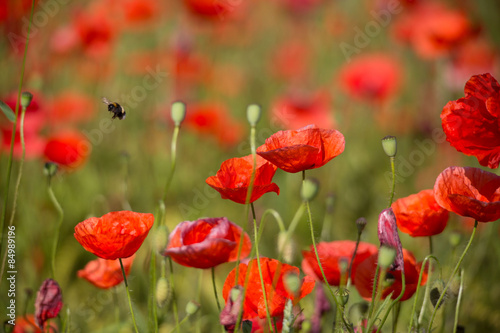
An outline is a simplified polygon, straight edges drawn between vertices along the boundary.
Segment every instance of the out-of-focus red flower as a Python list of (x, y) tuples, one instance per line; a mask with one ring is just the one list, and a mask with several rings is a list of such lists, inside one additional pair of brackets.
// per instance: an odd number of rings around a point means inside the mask
[(108, 213), (99, 218), (92, 217), (81, 222), (76, 225), (74, 235), (77, 241), (88, 251), (101, 258), (111, 260), (130, 257), (139, 249), (152, 226), (154, 222), (154, 218), (153, 214), (128, 211), (117, 211)]
[[(206, 183), (219, 192), (223, 199), (229, 199), (237, 203), (245, 204), (253, 168), (253, 155), (249, 155), (239, 158), (232, 158), (223, 162), (220, 168), (215, 176), (211, 176), (206, 179)], [(256, 163), (255, 178), (253, 188), (249, 202), (251, 203), (260, 198), (264, 193), (271, 192), (276, 192), (279, 196), (279, 188), (272, 180), (277, 168), (275, 166), (259, 156), (257, 156)]]
[(79, 167), (86, 161), (91, 150), (91, 146), (86, 137), (78, 132), (72, 131), (63, 131), (65, 132), (60, 132), (53, 135), (48, 138), (44, 150), (44, 155), (47, 160), (56, 163), (61, 166), (71, 169)]
[[(282, 316), (287, 299), (291, 299), (294, 304), (312, 291), (315, 283), (312, 277), (307, 276), (303, 278), (299, 296), (296, 296), (285, 288), (284, 281), (284, 277), (288, 274), (295, 274), (299, 276), (300, 272), (298, 268), (269, 258), (261, 257), (260, 261), (262, 268), (265, 290), (268, 302), (271, 317)], [(231, 271), (227, 277), (223, 287), (223, 296), (227, 303), (229, 292), (235, 285), (245, 285), (247, 270), (250, 270), (249, 274), (248, 283), (243, 306), (243, 319), (251, 319), (255, 317), (266, 318), (266, 313), (264, 299), (258, 268), (257, 259), (252, 259), (248, 264), (242, 263), (238, 266), (239, 273), (237, 282), (235, 282), (236, 268)], [(274, 288), (273, 287), (273, 281), (276, 281)], [(275, 273), (278, 274), (275, 280)]]
[(296, 40), (292, 40), (278, 46), (272, 57), (269, 71), (277, 77), (287, 80), (291, 80), (303, 78), (308, 73), (311, 56), (311, 52), (307, 44), (302, 41)]
[(239, 2), (235, 2), (224, 0), (184, 0), (184, 3), (191, 13), (197, 16), (202, 18), (211, 19), (215, 21), (219, 20), (222, 21), (229, 15), (239, 6)]
[(39, 288), (35, 302), (35, 313), (36, 323), (40, 329), (41, 328), (45, 327), (45, 323), (48, 319), (55, 318), (58, 314), (62, 307), (62, 293), (61, 289), (56, 281), (52, 279), (46, 279)]
[(410, 43), (413, 48), (418, 55), (425, 59), (433, 59), (447, 54), (460, 43), (467, 39), (471, 32), (470, 23), (465, 14), (457, 10), (449, 9), (439, 3), (427, 1), (423, 1), (414, 6), (408, 11), (400, 16), (394, 24), (394, 34), (396, 38), (401, 41)]
[(396, 217), (391, 207), (387, 209), (385, 209), (380, 213), (378, 221), (378, 236), (381, 246), (383, 245), (391, 248), (396, 251), (396, 256), (394, 262), (389, 269), (394, 270), (400, 270), (404, 268), (403, 263), (403, 250), (401, 242), (398, 233)]
[(42, 331), (39, 327), (38, 328), (35, 322), (35, 318), (33, 314), (30, 314), (23, 317), (16, 317), (15, 325), (11, 333), (33, 333), (54, 332), (58, 331), (56, 323), (50, 322), (46, 322)]
[[(355, 278), (355, 286), (361, 296), (367, 300), (371, 300), (372, 294), (373, 283), (377, 266), (378, 254), (374, 254), (358, 265), (357, 272)], [(412, 297), (418, 286), (418, 282), (421, 266), (416, 260), (414, 256), (410, 251), (403, 249), (405, 282), (406, 286), (405, 291), (400, 301), (404, 301)], [(383, 289), (382, 294), (382, 298), (386, 298), (391, 293), (393, 293), (391, 297), (392, 299), (396, 299), (402, 291), (402, 270), (389, 270), (386, 275), (386, 279), (395, 281), (391, 285)], [(426, 284), (427, 274), (425, 271), (420, 285)]]
[[(114, 260), (109, 260), (98, 258), (87, 263), (85, 267), (77, 272), (78, 277), (86, 279), (88, 281), (98, 288), (105, 289), (111, 288), (121, 283), (124, 279), (120, 264), (118, 259)], [(122, 260), (126, 276), (129, 274), (135, 255), (135, 254), (129, 257)]]
[[(360, 324), (360, 325), (355, 327), (354, 329), (354, 333), (364, 333), (368, 324), (368, 320), (367, 319), (363, 319)], [(370, 333), (375, 333), (378, 331), (378, 327), (376, 326), (371, 326), (374, 328), (372, 328)]]
[(294, 173), (310, 169), (319, 168), (344, 151), (345, 143), (344, 136), (338, 130), (323, 129), (319, 128), (314, 125), (311, 125), (295, 130), (280, 131), (267, 138), (264, 144), (257, 149), (257, 154), (270, 162), (279, 168), (287, 172)]
[(272, 117), (280, 124), (286, 128), (293, 130), (296, 130), (310, 124), (320, 124), (324, 128), (334, 128), (334, 123), (330, 113), (330, 99), (328, 95), (325, 91), (319, 91), (313, 94), (297, 92), (278, 97), (273, 104), (272, 109)]
[(164, 253), (165, 256), (169, 256), (177, 263), (184, 266), (198, 268), (211, 268), (223, 263), (236, 261), (237, 257), (240, 240), (243, 234), (243, 243), (240, 255), (240, 259), (245, 258), (250, 253), (252, 244), (250, 238), (241, 228), (224, 217), (219, 218), (207, 218), (194, 221), (184, 221), (177, 226), (170, 235), (168, 245)]
[(488, 73), (486, 74), (472, 76), (465, 86), (465, 97), (457, 100), (448, 102), (443, 109), (441, 114), (442, 126), (448, 142), (457, 150), (467, 155), (471, 155), (476, 157), (481, 165), (493, 168), (497, 168), (500, 161), (500, 131), (499, 127), (500, 119), (500, 85), (494, 77)]
[(92, 120), (95, 114), (95, 103), (91, 98), (79, 92), (71, 91), (65, 91), (56, 96), (48, 102), (47, 113), (50, 124), (60, 124), (77, 123)]
[(402, 76), (403, 69), (398, 60), (392, 56), (387, 54), (367, 54), (355, 58), (350, 62), (344, 65), (341, 70), (339, 78), (342, 89), (352, 97), (369, 102), (375, 102), (380, 103), (385, 101), (394, 96), (401, 86)]
[(397, 219), (397, 225), (401, 231), (408, 234), (413, 237), (420, 237), (437, 235), (443, 231), (447, 224), (449, 217), (449, 212), (441, 207), (436, 201), (434, 197), (434, 191), (430, 189), (396, 200), (391, 206)]
[(231, 146), (241, 141), (243, 135), (244, 127), (242, 124), (231, 117), (229, 111), (222, 105), (215, 103), (204, 103), (202, 104), (189, 104), (187, 108), (186, 117), (183, 124), (187, 129), (192, 130), (203, 135), (214, 137), (221, 146)]
[[(329, 285), (339, 286), (341, 281), (341, 274), (339, 264), (342, 259), (346, 261), (349, 267), (357, 242), (346, 240), (344, 241), (320, 242), (317, 246), (321, 264)], [(312, 245), (309, 251), (302, 251), (303, 258), (302, 267), (304, 273), (313, 277), (319, 281), (324, 281)], [(356, 272), (357, 266), (368, 257), (378, 252), (377, 246), (364, 242), (360, 242), (357, 251), (352, 267), (351, 278), (353, 282)], [(344, 277), (344, 282), (347, 282), (347, 271)]]
[(158, 2), (155, 0), (129, 0), (122, 2), (123, 9), (125, 16), (126, 21), (130, 23), (143, 23), (149, 21), (154, 18), (157, 14), (159, 9), (158, 6)]
[(479, 222), (489, 222), (494, 221), (500, 218), (500, 176), (483, 170), (478, 168), (466, 167), (449, 167), (442, 172), (437, 178), (434, 187), (434, 193), (437, 203), (444, 208), (459, 215), (473, 218)]

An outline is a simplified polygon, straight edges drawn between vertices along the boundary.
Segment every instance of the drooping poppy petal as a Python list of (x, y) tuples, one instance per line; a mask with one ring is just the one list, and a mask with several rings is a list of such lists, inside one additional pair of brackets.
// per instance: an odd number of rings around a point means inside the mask
[(442, 126), (445, 133), (447, 141), (457, 150), (467, 155), (471, 155), (476, 157), (481, 165), (493, 168), (497, 168), (500, 162), (500, 130), (499, 126), (500, 120), (500, 84), (490, 73), (472, 76), (465, 86), (465, 97), (457, 100), (448, 102), (443, 109), (441, 114)]
[(344, 151), (345, 143), (344, 136), (338, 131), (318, 128), (314, 125), (310, 125), (297, 130), (280, 131), (274, 134), (266, 140), (264, 144), (257, 149), (257, 154), (270, 162), (279, 168), (287, 172), (294, 173), (310, 169), (319, 168)]
[(152, 226), (154, 222), (154, 218), (153, 214), (128, 211), (118, 211), (108, 213), (99, 218), (92, 217), (76, 225), (74, 235), (77, 241), (88, 251), (103, 259), (113, 260), (119, 258), (126, 258), (131, 256), (139, 249)]
[[(77, 272), (78, 277), (85, 279), (97, 287), (103, 289), (107, 289), (115, 286), (121, 283), (124, 279), (120, 264), (118, 259), (114, 260), (109, 260), (98, 258), (87, 263), (85, 267)], [(131, 256), (122, 260), (126, 276), (129, 274), (135, 255)]]
[(86, 161), (91, 150), (91, 145), (85, 136), (75, 131), (64, 131), (50, 136), (47, 140), (44, 151), (44, 155), (47, 160), (58, 164), (69, 169), (74, 169), (82, 165)]
[[(340, 260), (344, 258), (349, 266), (356, 246), (356, 241), (343, 241), (320, 242), (317, 246), (321, 264), (329, 285), (340, 286), (341, 274), (339, 264)], [(303, 258), (302, 267), (304, 273), (313, 277), (319, 281), (324, 281), (316, 257), (314, 250), (311, 245), (310, 251), (302, 251)], [(365, 259), (378, 251), (378, 246), (360, 241), (352, 267), (351, 278), (354, 281), (357, 266)], [(344, 277), (344, 282), (347, 282), (347, 273)]]
[(177, 263), (184, 266), (198, 268), (211, 268), (223, 263), (237, 260), (238, 249), (241, 237), (244, 237), (240, 255), (240, 259), (245, 258), (250, 253), (251, 247), (251, 241), (248, 235), (241, 228), (224, 217), (219, 218), (207, 218), (194, 221), (186, 221), (181, 223), (174, 229), (170, 235), (168, 245), (164, 253), (165, 256), (169, 256)]
[(378, 223), (378, 237), (381, 245), (387, 246), (396, 250), (396, 256), (394, 262), (390, 268), (392, 270), (399, 270), (404, 269), (403, 260), (403, 250), (401, 242), (398, 233), (396, 217), (391, 207), (387, 209), (385, 209), (380, 213)]
[(459, 215), (473, 218), (479, 222), (489, 222), (494, 221), (500, 218), (500, 176), (483, 170), (478, 168), (468, 167), (449, 167), (442, 172), (437, 178), (434, 187), (435, 199), (440, 206)]
[[(224, 161), (215, 176), (211, 176), (206, 179), (206, 183), (220, 193), (223, 199), (229, 199), (237, 203), (245, 204), (247, 194), (250, 183), (253, 167), (253, 155), (248, 155), (241, 158), (234, 158)], [(279, 188), (272, 180), (277, 168), (275, 166), (259, 156), (255, 156), (257, 161), (254, 184), (249, 203), (253, 202), (259, 198), (265, 193), (270, 192), (274, 192), (279, 195)]]
[(39, 328), (43, 328), (47, 320), (56, 317), (61, 309), (63, 304), (62, 301), (62, 293), (61, 289), (56, 281), (52, 279), (46, 279), (42, 284), (37, 292), (37, 296), (35, 302), (35, 311), (36, 323)]
[[(372, 294), (373, 283), (377, 265), (378, 254), (374, 254), (358, 265), (357, 273), (354, 280), (356, 288), (361, 296), (367, 300), (371, 300)], [(418, 281), (421, 267), (419, 263), (417, 263), (415, 257), (410, 251), (403, 249), (405, 282), (406, 286), (401, 301), (404, 301), (412, 297), (416, 290), (418, 285)], [(382, 294), (382, 298), (385, 298), (392, 293), (391, 299), (395, 299), (400, 295), (402, 288), (402, 270), (390, 270), (387, 273), (386, 278), (394, 281), (391, 285), (383, 289)], [(423, 285), (426, 281), (426, 274), (425, 272), (421, 284)]]
[[(259, 262), (261, 263), (265, 289), (271, 316), (276, 317), (283, 315), (285, 304), (288, 298), (295, 304), (302, 298), (311, 292), (314, 287), (315, 283), (312, 277), (307, 276), (302, 279), (302, 284), (299, 295), (295, 296), (285, 288), (284, 281), (284, 277), (288, 274), (294, 274), (299, 275), (300, 272), (298, 268), (269, 258), (261, 257)], [(249, 273), (248, 283), (243, 306), (243, 319), (251, 319), (255, 317), (264, 318), (266, 317), (265, 305), (261, 283), (258, 270), (257, 259), (253, 259), (247, 263), (249, 264), (241, 263), (238, 268), (239, 272), (237, 283), (235, 280), (236, 268), (231, 271), (227, 277), (223, 287), (223, 296), (227, 303), (230, 290), (236, 285), (245, 285), (247, 270), (250, 270)], [(276, 281), (274, 288), (272, 282)], [(275, 280), (275, 273), (277, 275)]]
[(416, 194), (411, 195), (407, 197), (396, 200), (391, 206), (396, 217), (398, 228), (403, 232), (408, 234), (413, 237), (420, 237), (437, 235), (443, 231), (447, 224), (449, 217), (449, 212), (441, 207), (435, 200), (433, 190), (423, 190)]

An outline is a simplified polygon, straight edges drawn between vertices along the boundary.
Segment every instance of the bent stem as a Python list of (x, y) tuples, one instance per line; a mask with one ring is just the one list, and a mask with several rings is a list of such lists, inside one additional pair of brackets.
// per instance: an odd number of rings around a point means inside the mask
[(434, 307), (430, 321), (428, 326), (428, 330), (430, 333), (434, 319), (437, 312), (446, 292), (450, 286), (453, 279), (456, 274), (460, 268), (462, 262), (467, 252), (470, 247), (478, 226), (478, 222), (476, 219), (475, 224), (472, 233), (467, 245), (458, 261), (456, 266), (445, 287), (441, 293), (441, 294), (437, 302)]
[(134, 314), (131, 300), (130, 293), (127, 280), (126, 275), (122, 261), (122, 260), (120, 257), (119, 260), (121, 268), (122, 273), (124, 278), (124, 282), (126, 289), (128, 301), (131, 313), (134, 329), (136, 333), (139, 333), (136, 322)]
[(60, 231), (62, 224), (64, 216), (64, 212), (55, 195), (52, 189), (51, 182), (51, 176), (49, 176), (48, 185), (48, 193), (51, 201), (56, 209), (58, 213), (58, 220), (54, 235), (54, 240), (52, 248), (51, 259), (51, 274), (53, 279), (55, 279), (55, 260), (57, 249)]

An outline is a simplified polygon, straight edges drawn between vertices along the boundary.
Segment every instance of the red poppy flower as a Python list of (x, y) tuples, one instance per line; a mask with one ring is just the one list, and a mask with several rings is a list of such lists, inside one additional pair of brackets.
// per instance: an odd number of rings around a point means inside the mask
[[(355, 278), (355, 286), (361, 296), (367, 300), (371, 300), (373, 284), (376, 268), (377, 266), (378, 254), (374, 254), (358, 265), (357, 272)], [(403, 249), (405, 282), (406, 286), (401, 301), (404, 301), (412, 297), (417, 288), (421, 265), (417, 263), (415, 257), (410, 251)], [(401, 292), (402, 288), (402, 274), (401, 270), (391, 270), (387, 272), (386, 280), (393, 280), (393, 283), (389, 286), (383, 289), (382, 294), (382, 298), (386, 298), (391, 293), (393, 293), (391, 297), (393, 299), (397, 298)], [(421, 285), (425, 284), (427, 276), (425, 272), (424, 274)]]
[(186, 118), (183, 124), (186, 128), (194, 131), (200, 134), (215, 138), (220, 145), (225, 146), (231, 146), (241, 141), (243, 135), (244, 127), (241, 123), (233, 119), (227, 109), (222, 105), (214, 103), (206, 103), (202, 104), (191, 104), (187, 106)]
[(448, 142), (457, 150), (467, 155), (471, 155), (476, 157), (481, 165), (493, 168), (497, 168), (500, 161), (500, 131), (499, 126), (500, 118), (500, 85), (494, 77), (493, 78), (489, 73), (485, 74), (472, 76), (465, 86), (465, 97), (457, 100), (448, 102), (441, 113), (442, 126)]
[(257, 154), (264, 158), (286, 172), (294, 173), (310, 169), (319, 168), (344, 151), (345, 143), (344, 136), (338, 131), (318, 128), (314, 125), (310, 125), (297, 130), (280, 131), (274, 134), (266, 140), (264, 145), (260, 146), (257, 150)]
[(330, 114), (330, 102), (329, 97), (324, 91), (320, 91), (314, 94), (305, 94), (299, 92), (280, 97), (275, 101), (272, 110), (272, 115), (275, 120), (286, 128), (294, 130), (314, 123), (321, 124), (325, 128), (330, 128), (334, 127), (334, 123)]
[(95, 114), (95, 102), (89, 97), (79, 92), (69, 91), (65, 91), (58, 95), (49, 102), (49, 106), (47, 109), (48, 116), (51, 125), (54, 124), (63, 124), (83, 122), (92, 120)]
[(277, 77), (286, 80), (299, 80), (307, 75), (310, 66), (309, 66), (311, 59), (311, 51), (308, 46), (303, 40), (296, 39), (294, 40), (288, 41), (278, 46), (272, 57), (269, 68), (269, 72), (273, 73)]
[(101, 57), (107, 55), (111, 49), (112, 44), (116, 37), (119, 25), (117, 20), (113, 15), (109, 15), (109, 9), (105, 3), (96, 3), (95, 5), (90, 7), (87, 11), (78, 14), (74, 22), (76, 31), (79, 37), (80, 43), (87, 54), (96, 57)]
[(88, 251), (103, 259), (113, 260), (119, 258), (126, 258), (132, 256), (139, 248), (142, 244), (154, 222), (154, 218), (153, 214), (128, 211), (117, 211), (108, 213), (99, 218), (92, 217), (76, 225), (74, 235), (77, 241)]
[(437, 235), (443, 231), (447, 224), (449, 217), (449, 212), (441, 207), (435, 200), (433, 190), (423, 190), (416, 194), (411, 195), (407, 197), (396, 200), (391, 206), (397, 219), (397, 225), (401, 231), (408, 234), (413, 237), (420, 237)]
[(62, 293), (61, 289), (56, 281), (52, 279), (46, 279), (39, 288), (35, 302), (35, 313), (36, 323), (40, 329), (41, 328), (45, 327), (45, 323), (48, 319), (55, 318), (58, 314), (62, 307)]
[[(118, 259), (114, 260), (109, 260), (98, 258), (87, 263), (85, 267), (77, 272), (78, 277), (85, 279), (97, 287), (103, 289), (107, 289), (118, 285), (124, 280), (122, 271), (121, 270), (121, 266)], [(131, 256), (122, 260), (126, 276), (129, 274), (135, 255)]]
[(192, 14), (197, 15), (198, 17), (210, 19), (220, 19), (231, 13), (234, 9), (235, 5), (228, 1), (224, 0), (184, 0), (185, 4)]
[(340, 73), (340, 83), (343, 90), (354, 98), (360, 99), (369, 102), (381, 102), (385, 101), (394, 95), (399, 90), (401, 83), (401, 74), (403, 70), (398, 60), (392, 56), (387, 54), (366, 54), (368, 55), (359, 56), (343, 66)]
[[(329, 285), (340, 286), (341, 274), (339, 266), (340, 259), (345, 259), (349, 266), (356, 245), (355, 241), (344, 240), (344, 241), (320, 242), (317, 246), (319, 257)], [(308, 251), (302, 251), (303, 258), (302, 267), (304, 273), (313, 277), (319, 281), (324, 281), (317, 261), (313, 247)], [(368, 257), (378, 252), (377, 246), (364, 242), (360, 242), (358, 248), (352, 267), (351, 278), (353, 282), (357, 266)], [(347, 280), (347, 273), (345, 277), (345, 283)]]
[(211, 218), (201, 219), (194, 221), (186, 221), (179, 224), (170, 235), (168, 245), (164, 253), (165, 256), (169, 256), (177, 263), (184, 266), (198, 268), (211, 268), (223, 263), (237, 260), (238, 249), (241, 237), (244, 237), (243, 244), (240, 255), (240, 259), (245, 258), (250, 253), (251, 247), (251, 241), (248, 235), (241, 228), (224, 217), (219, 218)]
[(77, 132), (67, 131), (55, 134), (48, 138), (44, 151), (44, 155), (47, 160), (54, 162), (64, 167), (72, 169), (79, 167), (85, 162), (90, 152), (91, 148), (90, 144), (85, 136)]
[(35, 318), (33, 314), (31, 314), (21, 317), (16, 317), (15, 325), (11, 333), (33, 333), (54, 332), (58, 331), (57, 325), (53, 322), (49, 323), (50, 322), (45, 322), (43, 330), (37, 327), (35, 322)]
[[(215, 176), (211, 176), (206, 179), (206, 183), (219, 192), (223, 199), (229, 199), (237, 203), (245, 204), (253, 168), (253, 155), (249, 155), (239, 158), (234, 158), (224, 161)], [(279, 196), (279, 188), (272, 180), (277, 168), (272, 164), (268, 162), (259, 156), (257, 156), (257, 160), (254, 183), (252, 192), (249, 203), (251, 203), (258, 199), (265, 193), (270, 192), (276, 192)]]
[[(302, 298), (311, 292), (314, 287), (315, 283), (312, 277), (307, 276), (303, 278), (299, 296), (295, 296), (285, 288), (283, 279), (288, 274), (294, 274), (299, 275), (300, 272), (298, 268), (269, 258), (261, 257), (260, 260), (268, 304), (271, 317), (275, 317), (283, 315), (285, 304), (288, 298), (295, 304)], [(227, 303), (230, 290), (236, 285), (245, 285), (247, 270), (250, 269), (247, 288), (243, 306), (243, 319), (251, 319), (255, 317), (266, 318), (266, 313), (264, 299), (258, 270), (257, 259), (252, 259), (248, 264), (242, 263), (238, 266), (239, 272), (237, 284), (235, 282), (236, 268), (231, 271), (227, 277), (223, 287), (223, 296)], [(274, 274), (279, 274), (276, 280), (275, 287), (273, 288)]]
[(150, 20), (155, 17), (158, 12), (158, 2), (153, 0), (128, 0), (122, 3), (126, 21), (132, 23), (139, 23), (146, 22)]
[(462, 216), (471, 217), (480, 222), (489, 222), (494, 221), (500, 218), (500, 176), (483, 170), (478, 168), (466, 167), (449, 167), (442, 172), (437, 178), (434, 187), (435, 198), (438, 204), (446, 209)]

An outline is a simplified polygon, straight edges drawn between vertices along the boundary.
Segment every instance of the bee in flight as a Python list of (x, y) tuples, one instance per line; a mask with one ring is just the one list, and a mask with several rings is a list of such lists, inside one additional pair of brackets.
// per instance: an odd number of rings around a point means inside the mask
[(113, 113), (113, 115), (112, 119), (113, 119), (117, 118), (121, 120), (125, 118), (126, 114), (126, 113), (123, 107), (119, 104), (115, 102), (110, 102), (107, 98), (103, 97), (102, 99), (103, 103), (107, 104), (108, 106), (108, 111)]

